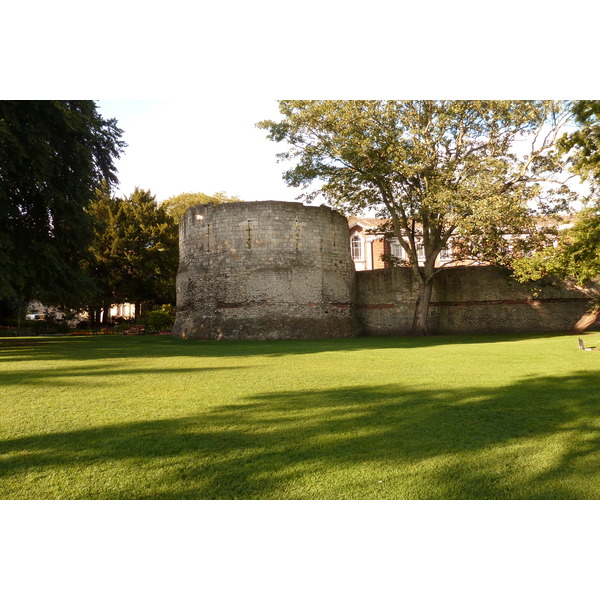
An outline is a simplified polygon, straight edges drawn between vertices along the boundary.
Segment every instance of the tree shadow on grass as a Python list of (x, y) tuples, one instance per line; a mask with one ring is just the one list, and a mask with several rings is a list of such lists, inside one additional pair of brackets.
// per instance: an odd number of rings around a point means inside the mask
[(600, 499), (600, 405), (598, 398), (600, 374), (582, 373), (567, 377), (528, 378), (507, 387), (466, 387), (460, 390), (414, 389), (397, 385), (358, 386), (293, 393), (276, 393), (254, 396), (186, 418), (147, 421), (32, 436), (0, 441), (0, 498), (185, 499), (537, 499), (545, 498)]
[[(85, 362), (106, 359), (159, 358), (195, 357), (200, 358), (223, 358), (245, 356), (256, 356), (273, 357), (291, 355), (314, 354), (326, 352), (424, 348), (444, 346), (490, 344), (562, 337), (566, 334), (535, 334), (447, 335), (424, 337), (386, 337), (333, 338), (310, 340), (223, 341), (184, 340), (162, 336), (102, 336), (74, 337), (62, 336), (27, 338), (5, 341), (0, 340), (0, 365), (12, 362), (58, 360), (65, 359)], [(570, 340), (576, 348), (576, 338), (568, 336)]]
[(220, 371), (237, 371), (248, 368), (243, 366), (223, 366), (215, 367), (199, 366), (195, 367), (141, 368), (137, 367), (129, 368), (114, 366), (86, 365), (47, 369), (33, 369), (9, 371), (3, 371), (0, 380), (0, 387), (27, 384), (37, 386), (41, 388), (56, 387), (80, 386), (82, 377), (86, 379), (94, 377), (93, 387), (114, 385), (116, 379), (121, 377), (137, 379), (146, 376), (176, 375), (197, 374), (201, 372)]

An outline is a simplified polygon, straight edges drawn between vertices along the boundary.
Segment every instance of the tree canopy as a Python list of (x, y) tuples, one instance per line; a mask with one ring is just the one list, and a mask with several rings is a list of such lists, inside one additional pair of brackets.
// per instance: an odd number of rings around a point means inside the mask
[(90, 284), (81, 266), (93, 235), (92, 217), (86, 210), (94, 196), (95, 190), (104, 179), (110, 185), (117, 183), (115, 163), (125, 145), (115, 119), (102, 119), (93, 101), (0, 101), (0, 254), (0, 297), (34, 298), (53, 304), (73, 303)]
[(128, 301), (136, 304), (136, 313), (142, 301), (162, 304), (175, 302), (175, 280), (178, 264), (178, 246), (177, 225), (172, 217), (167, 214), (163, 206), (157, 204), (156, 199), (149, 190), (136, 189), (126, 198), (114, 198), (105, 187), (97, 191), (97, 196), (90, 209), (96, 223), (96, 234), (91, 248), (93, 257), (89, 264), (89, 270), (95, 282), (95, 295), (90, 304), (91, 309), (105, 307), (105, 315), (110, 304)]
[(600, 100), (580, 100), (573, 103), (573, 112), (575, 120), (579, 127), (576, 131), (570, 134), (566, 134), (559, 141), (559, 149), (568, 156), (568, 160), (572, 170), (579, 174), (584, 180), (589, 180), (592, 185), (592, 191), (596, 193), (600, 192)]
[(600, 101), (581, 100), (573, 103), (574, 120), (581, 126), (575, 132), (564, 135), (559, 141), (558, 146), (561, 153), (565, 155), (570, 168), (591, 183), (591, 195), (584, 199), (584, 208), (578, 214), (573, 226), (563, 230), (557, 243), (516, 261), (514, 266), (517, 277), (521, 281), (536, 280), (548, 275), (572, 279), (579, 285), (589, 287), (591, 283), (600, 279), (600, 199), (597, 194), (600, 190)]
[(178, 239), (177, 224), (161, 205), (157, 204), (155, 196), (149, 191), (136, 188), (132, 194), (121, 202), (119, 218), (122, 230), (116, 250), (125, 260), (127, 276), (124, 283), (129, 301), (135, 302), (152, 301), (159, 304), (174, 303), (175, 281), (179, 259), (178, 254)]
[[(436, 258), (452, 237), (459, 239), (455, 254), (459, 258), (473, 257), (484, 248), (495, 249), (484, 258), (489, 260), (509, 251), (505, 241), (511, 236), (521, 236), (524, 231), (536, 232), (532, 203), (536, 205), (538, 214), (550, 214), (566, 208), (572, 196), (560, 176), (563, 166), (555, 147), (561, 128), (569, 119), (569, 104), (549, 101), (280, 101), (281, 121), (261, 121), (257, 126), (268, 131), (268, 139), (287, 143), (288, 149), (277, 156), (295, 164), (283, 174), (285, 181), (292, 186), (307, 188), (314, 181), (320, 186), (299, 196), (310, 201), (320, 195), (330, 204), (348, 214), (359, 214), (369, 208), (389, 220), (390, 235), (394, 235), (406, 252), (419, 287), (413, 323), (413, 334), (425, 334), (434, 276), (438, 270)], [(423, 247), (425, 263), (419, 266), (418, 253)]]
[(219, 204), (227, 202), (241, 202), (240, 198), (236, 196), (227, 196), (225, 192), (218, 192), (212, 195), (208, 195), (203, 193), (184, 193), (171, 197), (164, 201), (161, 205), (172, 218), (178, 223), (187, 209), (193, 206), (204, 204)]
[(115, 251), (120, 227), (118, 223), (119, 211), (119, 200), (111, 195), (110, 189), (105, 182), (96, 192), (95, 197), (88, 208), (88, 212), (92, 217), (94, 224), (94, 234), (90, 248), (90, 255), (85, 262), (89, 274), (93, 281), (93, 288), (85, 299), (85, 304), (93, 320), (103, 307), (106, 320), (111, 304), (123, 301), (119, 294), (119, 284), (122, 273), (121, 262)]
[(537, 280), (547, 276), (556, 276), (562, 279), (571, 278), (580, 286), (585, 286), (600, 278), (600, 206), (588, 207), (579, 213), (573, 226), (562, 232), (556, 245), (549, 246), (531, 255), (522, 257), (514, 263), (515, 274), (520, 281)]

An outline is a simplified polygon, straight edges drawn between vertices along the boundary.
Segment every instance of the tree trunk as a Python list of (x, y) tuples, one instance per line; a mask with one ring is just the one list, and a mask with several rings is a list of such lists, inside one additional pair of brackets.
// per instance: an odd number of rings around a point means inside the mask
[(418, 295), (416, 302), (411, 334), (415, 336), (423, 336), (427, 335), (427, 321), (429, 309), (433, 288), (433, 279), (429, 278), (419, 283)]
[(110, 301), (105, 301), (103, 304), (103, 315), (102, 324), (106, 326), (107, 325), (109, 324), (110, 313), (110, 309), (111, 305)]
[(593, 309), (582, 316), (576, 324), (571, 328), (571, 333), (577, 334), (581, 333), (597, 321), (597, 320), (600, 315), (600, 309)]

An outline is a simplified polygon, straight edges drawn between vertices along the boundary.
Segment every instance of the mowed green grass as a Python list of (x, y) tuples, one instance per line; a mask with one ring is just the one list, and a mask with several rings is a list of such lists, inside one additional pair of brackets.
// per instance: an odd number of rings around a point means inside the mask
[[(438, 336), (427, 338), (368, 338), (310, 341), (206, 342), (156, 337), (33, 338), (0, 340), (0, 499), (600, 499), (600, 352), (581, 352), (573, 335), (540, 336)], [(586, 345), (600, 345), (600, 332), (583, 335)]]

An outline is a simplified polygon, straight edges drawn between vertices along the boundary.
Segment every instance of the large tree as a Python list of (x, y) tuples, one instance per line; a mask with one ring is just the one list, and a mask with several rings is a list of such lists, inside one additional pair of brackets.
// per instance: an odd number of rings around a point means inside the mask
[(104, 179), (110, 185), (117, 182), (115, 162), (125, 145), (121, 138), (122, 133), (115, 120), (102, 118), (93, 101), (0, 101), (0, 297), (35, 298), (53, 304), (75, 303), (89, 283), (81, 266), (93, 235), (92, 217), (86, 210), (100, 182)]
[(87, 269), (94, 283), (93, 293), (89, 297), (87, 307), (93, 323), (97, 323), (101, 311), (104, 310), (104, 322), (108, 323), (108, 312), (112, 304), (130, 302), (136, 304), (136, 318), (140, 316), (140, 305), (145, 302), (162, 304), (175, 302), (175, 279), (178, 262), (177, 224), (156, 201), (150, 191), (137, 188), (129, 196), (122, 198), (112, 196), (107, 186), (103, 186), (96, 191), (96, 196), (89, 209), (95, 224), (95, 235), (90, 250), (91, 257), (87, 263)]
[[(314, 181), (320, 186), (299, 196), (310, 201), (320, 194), (333, 206), (349, 214), (356, 214), (367, 209), (376, 209), (379, 215), (389, 219), (390, 234), (396, 237), (408, 256), (418, 287), (412, 330), (415, 335), (425, 335), (437, 258), (451, 238), (461, 239), (456, 249), (462, 259), (481, 251), (481, 247), (496, 249), (484, 258), (509, 250), (505, 240), (535, 230), (533, 203), (537, 204), (538, 211), (548, 214), (565, 207), (571, 195), (558, 177), (563, 167), (554, 148), (560, 129), (569, 118), (568, 105), (551, 101), (280, 101), (279, 109), (284, 118), (280, 121), (262, 121), (257, 126), (267, 130), (269, 139), (287, 143), (288, 149), (278, 156), (295, 163), (283, 176), (289, 185), (307, 188)], [(419, 266), (418, 253), (423, 247), (425, 263)], [(540, 187), (541, 183), (555, 183), (558, 187)]]
[(126, 300), (136, 304), (136, 317), (140, 317), (140, 306), (142, 302), (150, 302), (162, 304), (175, 302), (175, 280), (178, 264), (178, 245), (177, 224), (161, 205), (157, 204), (155, 196), (148, 190), (135, 188), (134, 192), (127, 197), (118, 201), (118, 211), (115, 217), (115, 230), (112, 235), (110, 254), (119, 271), (115, 274), (116, 297), (120, 300)]
[(122, 200), (112, 195), (108, 186), (105, 182), (97, 191), (94, 199), (88, 209), (94, 221), (94, 236), (90, 249), (90, 255), (86, 262), (87, 270), (93, 281), (93, 288), (87, 298), (86, 306), (93, 325), (96, 325), (100, 318), (100, 312), (104, 310), (104, 324), (108, 323), (109, 310), (111, 305), (125, 301), (122, 282), (125, 275), (125, 262), (119, 251), (121, 229), (121, 214), (120, 207)]

